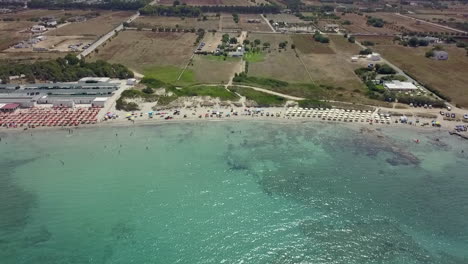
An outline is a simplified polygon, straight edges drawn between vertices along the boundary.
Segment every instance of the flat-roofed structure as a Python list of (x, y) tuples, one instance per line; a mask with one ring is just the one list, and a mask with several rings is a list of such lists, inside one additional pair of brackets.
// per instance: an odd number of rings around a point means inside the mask
[(391, 91), (414, 91), (418, 89), (413, 83), (409, 82), (405, 82), (397, 81), (396, 80), (391, 82), (386, 82), (384, 83), (384, 87)]

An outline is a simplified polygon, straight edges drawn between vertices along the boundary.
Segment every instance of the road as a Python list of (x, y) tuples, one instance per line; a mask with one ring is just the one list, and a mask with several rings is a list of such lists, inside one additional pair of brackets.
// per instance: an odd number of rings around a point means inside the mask
[(263, 19), (271, 29), (273, 32), (274, 33), (276, 33), (276, 30), (275, 29), (268, 20), (262, 13), (261, 16)]
[(465, 31), (461, 30), (446, 26), (435, 23), (430, 22), (419, 19), (404, 15), (400, 13), (396, 13), (396, 15), (407, 18), (424, 23), (441, 28), (454, 31), (461, 33), (468, 33)]
[[(96, 47), (97, 48), (104, 43), (118, 32), (123, 30), (123, 24), (124, 23), (120, 24), (115, 28), (94, 42), (86, 49), (81, 52), (77, 57), (79, 58), (83, 58), (95, 51)], [(138, 12), (132, 16), (126, 21), (124, 22), (130, 23), (140, 16), (139, 12)]]

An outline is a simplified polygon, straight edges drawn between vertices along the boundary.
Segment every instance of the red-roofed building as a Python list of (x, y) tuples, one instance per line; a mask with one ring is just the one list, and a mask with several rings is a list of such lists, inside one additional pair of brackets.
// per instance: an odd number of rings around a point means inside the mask
[(10, 103), (3, 105), (0, 109), (1, 112), (13, 112), (18, 109), (20, 105), (15, 103)]

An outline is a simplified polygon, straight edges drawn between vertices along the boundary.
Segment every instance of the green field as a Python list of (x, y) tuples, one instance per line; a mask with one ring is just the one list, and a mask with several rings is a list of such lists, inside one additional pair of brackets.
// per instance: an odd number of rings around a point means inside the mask
[(153, 67), (145, 69), (143, 73), (145, 77), (157, 79), (166, 83), (177, 85), (191, 85), (196, 83), (195, 74), (192, 70), (186, 69), (179, 80), (177, 80), (183, 69), (173, 66), (156, 66), (158, 67)]
[(265, 58), (265, 54), (262, 52), (249, 52), (244, 55), (244, 60), (248, 62), (262, 62)]

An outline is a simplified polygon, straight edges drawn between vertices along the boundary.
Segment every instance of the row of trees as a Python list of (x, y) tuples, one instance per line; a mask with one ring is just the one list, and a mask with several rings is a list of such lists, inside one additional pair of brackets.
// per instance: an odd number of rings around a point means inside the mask
[(24, 74), (29, 82), (34, 82), (37, 80), (46, 81), (63, 82), (76, 81), (84, 77), (107, 77), (124, 79), (133, 77), (133, 72), (121, 64), (113, 64), (100, 60), (89, 63), (83, 59), (79, 59), (75, 56), (70, 54), (62, 58), (57, 58), (56, 60), (42, 61), (38, 61), (31, 64), (24, 64), (8, 62), (2, 62), (0, 65), (0, 78), (5, 82), (9, 81), (9, 76), (12, 76)]
[[(158, 6), (147, 5), (139, 10), (142, 15), (166, 16), (189, 17), (199, 17), (203, 13), (209, 13), (228, 12), (233, 13), (236, 15), (239, 13), (278, 13), (280, 9), (276, 6), (270, 5), (248, 6), (199, 6), (199, 7), (183, 5), (165, 6), (158, 5)], [(234, 20), (236, 20), (236, 16), (233, 15)]]
[(82, 9), (93, 8), (102, 9), (125, 10), (137, 10), (149, 4), (151, 0), (135, 0), (131, 1), (125, 0), (110, 0), (100, 1), (96, 3), (89, 2), (85, 1), (81, 2), (76, 2), (69, 0), (32, 0), (28, 3), (28, 7), (33, 8), (48, 8), (55, 7), (69, 9)]

